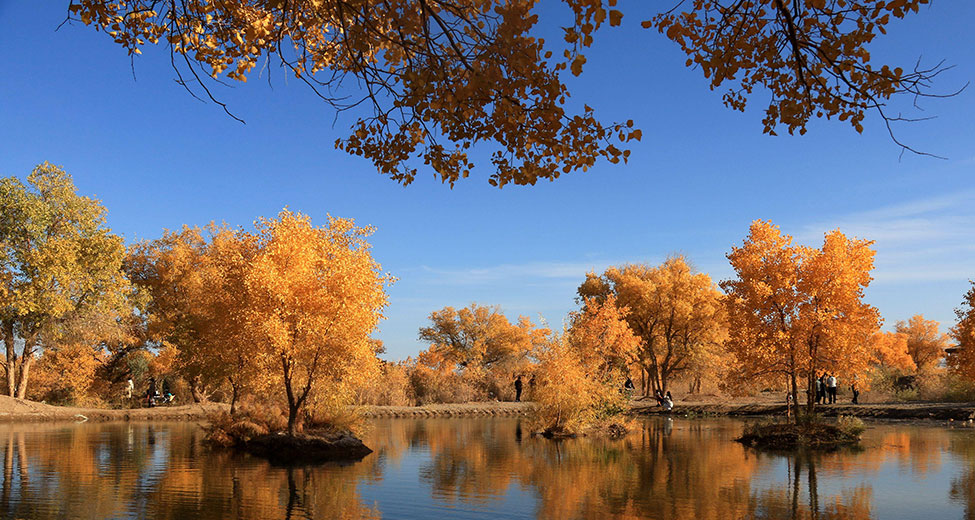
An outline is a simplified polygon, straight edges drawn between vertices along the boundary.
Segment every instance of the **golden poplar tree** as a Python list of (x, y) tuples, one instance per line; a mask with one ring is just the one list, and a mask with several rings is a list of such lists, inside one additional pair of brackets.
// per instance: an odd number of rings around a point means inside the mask
[(954, 370), (975, 381), (975, 282), (972, 282), (972, 286), (964, 296), (962, 305), (955, 310), (958, 321), (951, 330), (951, 336), (957, 343), (957, 347), (954, 353), (948, 357), (949, 365)]
[[(820, 249), (793, 244), (792, 236), (781, 234), (779, 228), (768, 221), (755, 220), (751, 225), (749, 235), (740, 247), (734, 247), (728, 257), (737, 277), (721, 284), (728, 296), (729, 332), (728, 347), (737, 357), (740, 372), (744, 378), (780, 381), (785, 377), (794, 396), (799, 396), (800, 383), (807, 391), (807, 408), (811, 413), (814, 403), (814, 381), (825, 370), (841, 377), (853, 378), (867, 368), (874, 357), (870, 347), (870, 338), (879, 328), (880, 318), (877, 309), (863, 302), (863, 291), (870, 284), (874, 253), (869, 240), (849, 239), (838, 230), (827, 233)], [(794, 402), (798, 412), (798, 399)]]
[(626, 309), (624, 316), (629, 327), (641, 340), (637, 358), (648, 380), (644, 390), (647, 395), (653, 390), (666, 391), (672, 378), (692, 367), (692, 361), (704, 351), (719, 348), (724, 334), (724, 308), (720, 291), (707, 274), (695, 272), (683, 256), (674, 256), (659, 266), (639, 265), (624, 265), (607, 269), (601, 277), (591, 272), (577, 291), (584, 303), (602, 303), (612, 297), (618, 306)]
[(926, 320), (923, 315), (918, 314), (905, 321), (898, 321), (894, 327), (897, 332), (905, 335), (907, 342), (907, 349), (918, 371), (929, 371), (946, 355), (945, 350), (949, 345), (950, 339), (948, 335), (939, 331), (940, 323), (935, 320)]
[(325, 226), (313, 226), (308, 216), (284, 210), (274, 219), (260, 219), (256, 224), (256, 251), (245, 276), (248, 337), (265, 373), (286, 395), (289, 433), (294, 434), (300, 412), (309, 399), (321, 391), (323, 397), (341, 401), (352, 397), (352, 391), (379, 368), (373, 345), (369, 337), (376, 327), (388, 302), (385, 288), (392, 280), (372, 258), (367, 240), (373, 229), (356, 227), (352, 220), (330, 217)]
[(511, 323), (498, 306), (484, 306), (473, 303), (467, 307), (458, 310), (448, 306), (429, 315), (430, 325), (419, 329), (419, 339), (430, 344), (429, 349), (420, 355), (420, 361), (432, 368), (450, 371), (460, 371), (464, 380), (479, 390), (483, 397), (499, 399), (506, 393), (515, 375), (528, 371), (529, 357), (538, 345), (545, 342), (550, 331), (546, 328), (536, 327), (526, 316), (519, 317), (518, 323)]

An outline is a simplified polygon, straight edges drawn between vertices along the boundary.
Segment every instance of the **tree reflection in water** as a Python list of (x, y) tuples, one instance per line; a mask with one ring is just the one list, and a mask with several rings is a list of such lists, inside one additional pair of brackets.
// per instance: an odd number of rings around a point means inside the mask
[[(956, 473), (945, 495), (964, 506), (968, 518), (975, 518), (975, 436), (970, 432), (953, 432), (942, 429), (891, 426), (877, 429), (862, 452), (773, 455), (749, 451), (731, 440), (740, 433), (741, 422), (704, 420), (646, 420), (622, 440), (574, 439), (558, 442), (531, 437), (517, 419), (429, 419), (376, 421), (364, 440), (377, 451), (357, 464), (285, 468), (272, 466), (261, 460), (203, 448), (200, 428), (188, 424), (0, 425), (0, 444), (4, 462), (0, 497), (0, 517), (38, 519), (123, 517), (236, 519), (380, 518), (382, 505), (429, 504), (474, 516), (490, 509), (497, 511), (514, 492), (535, 499), (533, 515), (540, 520), (575, 518), (695, 520), (760, 519), (860, 520), (877, 516), (872, 477), (885, 473), (924, 476), (950, 462)], [(411, 479), (411, 487), (383, 480), (394, 476)], [(407, 507), (418, 519), (430, 515)]]

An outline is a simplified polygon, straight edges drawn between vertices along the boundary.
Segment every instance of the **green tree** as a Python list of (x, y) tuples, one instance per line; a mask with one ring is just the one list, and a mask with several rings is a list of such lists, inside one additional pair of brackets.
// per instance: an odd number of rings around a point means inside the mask
[(133, 297), (132, 287), (122, 271), (125, 248), (123, 241), (106, 226), (106, 209), (95, 199), (78, 195), (70, 175), (54, 165), (43, 163), (35, 168), (25, 183), (14, 177), (0, 178), (0, 280), (4, 286), (0, 293), (0, 321), (6, 354), (4, 362), (8, 395), (22, 398), (26, 395), (32, 363), (40, 349), (55, 349), (63, 342), (83, 341), (92, 346), (120, 337), (131, 320)]

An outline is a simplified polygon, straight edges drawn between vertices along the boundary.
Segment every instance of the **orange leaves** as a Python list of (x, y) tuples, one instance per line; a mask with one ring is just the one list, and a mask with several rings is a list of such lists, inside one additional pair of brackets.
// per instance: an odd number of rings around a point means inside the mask
[(939, 321), (924, 319), (923, 315), (915, 315), (907, 321), (898, 321), (895, 326), (896, 332), (903, 335), (905, 339), (907, 352), (918, 370), (926, 371), (931, 369), (941, 358), (945, 357), (945, 349), (949, 347), (950, 336), (939, 332)]
[[(619, 26), (623, 12), (605, 7), (603, 0), (563, 0), (570, 18), (561, 50), (532, 35), (538, 19), (535, 0), (496, 0), (353, 2), (346, 0), (227, 2), (201, 0), (161, 4), (147, 0), (116, 2), (105, 0), (79, 0), (71, 5), (72, 17), (109, 32), (114, 41), (131, 53), (160, 38), (171, 44), (181, 74), (246, 81), (260, 60), (277, 60), (287, 74), (300, 78), (336, 110), (366, 103), (376, 114), (353, 122), (348, 138), (336, 140), (336, 148), (370, 160), (379, 172), (406, 186), (416, 178), (419, 164), (427, 165), (441, 181), (451, 185), (470, 174), (475, 164), (466, 151), (477, 145), (491, 147), (492, 185), (529, 184), (593, 166), (599, 159), (625, 163), (629, 154), (612, 145), (622, 125), (602, 123), (591, 114), (575, 115), (566, 110), (568, 91), (559, 76), (564, 69), (579, 76), (587, 59), (580, 51), (592, 45), (595, 32), (606, 22)], [(341, 83), (362, 85), (358, 100), (333, 88)], [(565, 51), (553, 64), (549, 59)], [(348, 74), (356, 80), (342, 83)]]
[(883, 103), (896, 94), (923, 95), (923, 88), (938, 70), (916, 70), (905, 77), (899, 68), (873, 67), (866, 47), (878, 33), (883, 34), (891, 14), (899, 18), (930, 2), (925, 0), (850, 2), (843, 0), (813, 0), (802, 2), (715, 0), (697, 0), (683, 11), (671, 10), (642, 23), (645, 28), (655, 27), (689, 56), (688, 65), (698, 65), (715, 90), (729, 80), (736, 83), (724, 96), (725, 105), (743, 111), (748, 97), (759, 86), (770, 92), (772, 100), (766, 109), (764, 132), (774, 135), (779, 124), (786, 126), (790, 134), (797, 131), (802, 135), (811, 117), (835, 117), (848, 122), (858, 133), (863, 131), (862, 122), (868, 109), (877, 109), (884, 118)]
[(969, 379), (975, 379), (975, 282), (972, 282), (972, 286), (964, 296), (962, 305), (955, 310), (958, 321), (951, 331), (951, 336), (957, 343), (957, 350), (948, 357), (949, 366)]
[(769, 221), (752, 222), (749, 235), (742, 246), (733, 248), (728, 256), (737, 277), (722, 284), (728, 295), (729, 327), (729, 349), (737, 355), (745, 374), (780, 373), (805, 381), (822, 370), (841, 371), (849, 377), (861, 373), (874, 358), (868, 339), (878, 330), (880, 318), (876, 309), (862, 302), (863, 290), (870, 284), (874, 253), (870, 241), (846, 238), (838, 229), (826, 234), (822, 248), (818, 249), (792, 244), (792, 237), (783, 234)]

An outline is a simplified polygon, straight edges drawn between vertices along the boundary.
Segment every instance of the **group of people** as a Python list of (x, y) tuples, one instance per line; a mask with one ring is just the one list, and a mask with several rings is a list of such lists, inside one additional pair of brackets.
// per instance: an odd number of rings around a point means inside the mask
[[(815, 387), (815, 404), (835, 404), (837, 397), (838, 380), (834, 374), (824, 373), (816, 380)], [(850, 386), (850, 390), (852, 395), (852, 404), (858, 404), (859, 396), (860, 392), (858, 384), (854, 381)]]
[[(157, 392), (157, 384), (154, 377), (150, 377), (146, 393), (144, 395), (144, 401), (147, 407), (152, 407), (159, 403), (166, 404), (171, 404), (175, 402), (176, 396), (172, 392), (168, 381), (164, 379), (162, 383), (162, 393)], [(134, 393), (135, 387), (133, 379), (131, 377), (127, 379), (126, 394), (126, 398), (131, 399)]]
[(674, 408), (674, 403), (673, 398), (669, 389), (665, 394), (661, 392), (661, 390), (657, 389), (654, 394), (654, 398), (656, 401), (658, 406), (662, 407), (664, 411), (670, 411)]

